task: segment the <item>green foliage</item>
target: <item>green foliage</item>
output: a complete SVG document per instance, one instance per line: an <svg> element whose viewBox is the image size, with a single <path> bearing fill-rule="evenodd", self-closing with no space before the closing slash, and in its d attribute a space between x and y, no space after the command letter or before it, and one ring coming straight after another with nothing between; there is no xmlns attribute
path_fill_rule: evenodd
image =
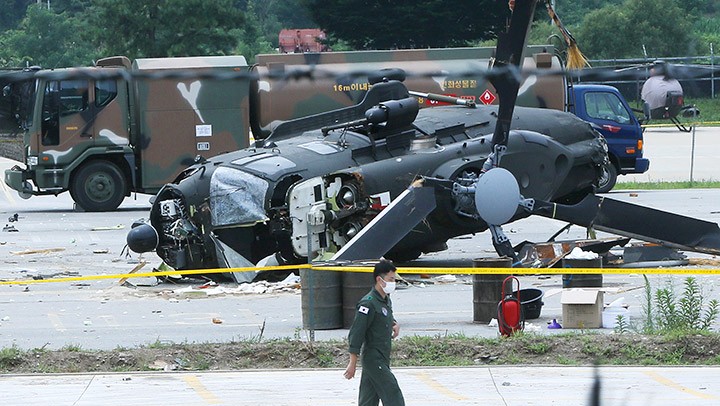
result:
<svg viewBox="0 0 720 406"><path fill-rule="evenodd" d="M303 4L309 10L313 19L328 35L333 40L343 40L356 49L384 49L464 46L470 42L495 37L497 32L505 27L506 19L509 14L507 3L488 0L460 0L450 3L440 0L405 1L357 0L303 0Z"/></svg>
<svg viewBox="0 0 720 406"><path fill-rule="evenodd" d="M21 363L23 358L23 351L14 345L11 347L7 347L0 349L0 370L3 370L12 367Z"/></svg>
<svg viewBox="0 0 720 406"><path fill-rule="evenodd" d="M696 278L689 277L684 280L684 287L682 295L678 298L671 285L656 290L654 296L655 312L650 316L654 316L654 331L648 331L663 334L678 332L688 332L709 331L720 313L720 303L714 299L706 302Z"/></svg>
<svg viewBox="0 0 720 406"><path fill-rule="evenodd" d="M249 64L253 64L255 55L263 53L273 53L275 47L271 41L269 33L263 33L263 28L267 29L267 26L263 26L257 9L254 1L250 1L247 6L246 17L246 22L240 36L239 44L236 48L236 54L243 55L247 58ZM275 45L278 41L278 29L271 38L274 38Z"/></svg>
<svg viewBox="0 0 720 406"><path fill-rule="evenodd" d="M75 352L80 352L82 351L82 347L81 345L73 344L67 344L61 348L62 351Z"/></svg>
<svg viewBox="0 0 720 406"><path fill-rule="evenodd" d="M629 333L630 329L630 325L629 323L623 315L619 314L616 317L616 324L614 329L614 333L615 332L619 334L625 334Z"/></svg>
<svg viewBox="0 0 720 406"><path fill-rule="evenodd" d="M27 8L27 14L20 23L18 29L9 30L0 35L0 64L11 66L38 65L49 68L64 66L86 65L92 62L92 58L87 57L93 55L93 51L82 38L81 33L77 28L82 23L78 19L64 13L59 14L37 5L33 5Z"/></svg>
<svg viewBox="0 0 720 406"><path fill-rule="evenodd" d="M35 0L0 0L0 8L2 11L0 14L0 32L10 29L16 28L18 23L21 21L25 14L25 11L30 4L35 2Z"/></svg>
<svg viewBox="0 0 720 406"><path fill-rule="evenodd" d="M136 57L242 54L252 63L256 54L272 52L277 45L279 31L284 28L323 28L329 33L333 50L436 47L478 45L494 46L496 33L504 29L509 15L506 2L463 0L450 4L440 0L407 1L355 0L160 0L149 2L137 0L54 0L37 4L36 0L0 0L0 66L23 66L27 63L51 67L87 65L97 58L114 54ZM649 57L708 54L710 44L720 44L720 3L706 0L579 0L556 3L556 11L577 39L581 50L590 58L642 57L644 44ZM549 36L559 33L547 18L542 1L537 8L535 25L530 33L529 44L546 44Z"/></svg>
<svg viewBox="0 0 720 406"><path fill-rule="evenodd" d="M640 57L646 52L650 58L678 55L691 55L695 53L688 19L677 17L685 14L676 0L626 0L620 5L608 5L587 14L577 32L577 38L582 50L589 58L598 59Z"/></svg>
<svg viewBox="0 0 720 406"><path fill-rule="evenodd" d="M618 182L613 190L661 190L684 189L711 189L720 188L720 181L714 180L696 180L692 182L688 181L666 181L644 182Z"/></svg>
<svg viewBox="0 0 720 406"><path fill-rule="evenodd" d="M150 2L142 0L96 0L92 12L95 21L104 21L102 27L96 27L95 34L105 54L124 54L130 58L149 57L219 55L232 53L237 44L236 29L243 25L243 14L234 8L231 0L161 0Z"/></svg>

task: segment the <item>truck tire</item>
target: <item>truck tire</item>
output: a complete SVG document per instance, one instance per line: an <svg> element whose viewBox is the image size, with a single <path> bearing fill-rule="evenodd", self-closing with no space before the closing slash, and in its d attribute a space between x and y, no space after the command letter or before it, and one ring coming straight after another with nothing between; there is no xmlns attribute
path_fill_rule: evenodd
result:
<svg viewBox="0 0 720 406"><path fill-rule="evenodd" d="M71 182L70 192L73 199L79 207L86 211L91 212L112 211L118 208L124 199L127 186L126 180L119 168L113 163L105 161L94 161L83 165L75 174Z"/></svg>
<svg viewBox="0 0 720 406"><path fill-rule="evenodd" d="M606 162L601 169L601 175L598 180L598 184L597 193L606 193L613 189L617 181L617 170L612 162Z"/></svg>

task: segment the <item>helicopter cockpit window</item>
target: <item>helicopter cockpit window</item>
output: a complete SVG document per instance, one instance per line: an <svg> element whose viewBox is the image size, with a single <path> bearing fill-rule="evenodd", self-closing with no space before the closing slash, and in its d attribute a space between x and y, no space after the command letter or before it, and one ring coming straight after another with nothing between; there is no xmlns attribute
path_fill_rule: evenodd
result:
<svg viewBox="0 0 720 406"><path fill-rule="evenodd" d="M114 80L105 80L101 81L95 82L95 104L97 107L101 107L105 106L111 102L117 95L117 82Z"/></svg>
<svg viewBox="0 0 720 406"><path fill-rule="evenodd" d="M615 94L603 92L589 92L584 95L587 113L590 117L603 120L607 120L622 124L626 124L631 122L629 114L623 105L620 99Z"/></svg>

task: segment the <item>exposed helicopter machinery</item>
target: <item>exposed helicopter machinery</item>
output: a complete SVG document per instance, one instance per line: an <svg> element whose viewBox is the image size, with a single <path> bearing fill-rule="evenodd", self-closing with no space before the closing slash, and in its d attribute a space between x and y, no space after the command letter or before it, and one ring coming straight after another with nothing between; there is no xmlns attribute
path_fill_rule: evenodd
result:
<svg viewBox="0 0 720 406"><path fill-rule="evenodd" d="M495 66L488 74L499 94L500 106L441 106L421 110L402 82L392 79L395 74L381 75L360 104L278 124L269 137L249 148L201 161L184 171L175 182L165 185L155 197L148 223L136 226L128 233L128 246L138 253L155 249L162 259L175 269L217 268L272 264L300 264L316 258L352 259L385 257L407 261L426 253L445 249L448 238L490 230L496 249L500 255L515 256L509 241L502 231L502 225L536 214L614 233L706 253L720 253L720 228L715 224L596 196L593 192L608 154L605 140L586 122L568 113L544 109L514 107L519 81L515 78L536 1L517 1L507 32L499 37Z"/></svg>

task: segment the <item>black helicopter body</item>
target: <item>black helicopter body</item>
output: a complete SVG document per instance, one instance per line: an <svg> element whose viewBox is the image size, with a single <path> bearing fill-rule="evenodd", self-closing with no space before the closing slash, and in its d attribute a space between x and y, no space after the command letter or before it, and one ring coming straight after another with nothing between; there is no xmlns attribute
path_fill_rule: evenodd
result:
<svg viewBox="0 0 720 406"><path fill-rule="evenodd" d="M314 121L325 127L286 136L271 136L258 146L218 156L190 167L173 183L165 186L156 196L150 214L150 224L158 232L156 251L167 264L177 269L213 268L243 264L256 264L267 257L275 257L270 263L291 264L307 262L307 258L338 250L414 181L421 177L454 181L477 178L492 149L491 140L498 109L489 105L475 108L447 106L418 110L416 99L405 97L398 101L382 102L365 113L366 118L381 112L392 118L375 125L364 119L337 124L341 115L326 112ZM598 178L600 165L607 159L605 141L589 124L568 113L534 108L516 108L502 166L513 174L524 197L567 204L575 204L593 190ZM464 209L459 197L439 190L437 206L429 216L396 244L387 248L387 257L402 260L413 259L425 252L443 250L447 240L456 236L485 231L489 224ZM404 86L398 82L381 83L404 97ZM227 260L229 252L242 256L241 262ZM511 221L530 215L519 209Z"/></svg>
<svg viewBox="0 0 720 406"><path fill-rule="evenodd" d="M358 105L277 124L270 135L253 147L196 163L155 195L148 224L137 225L128 234L128 246L137 253L153 250L169 265L178 270L301 263L317 258L348 260L385 256L404 261L425 253L444 249L449 238L490 230L498 254L516 257L500 226L532 214L681 249L720 255L720 229L717 224L594 195L601 167L607 160L607 143L589 124L568 113L546 109L515 107L519 83L517 79L525 41L534 13L536 0L516 0L507 32L499 34L494 64L488 77L498 91L499 107L435 107L422 110L401 81L392 80L394 73L382 72Z"/></svg>

